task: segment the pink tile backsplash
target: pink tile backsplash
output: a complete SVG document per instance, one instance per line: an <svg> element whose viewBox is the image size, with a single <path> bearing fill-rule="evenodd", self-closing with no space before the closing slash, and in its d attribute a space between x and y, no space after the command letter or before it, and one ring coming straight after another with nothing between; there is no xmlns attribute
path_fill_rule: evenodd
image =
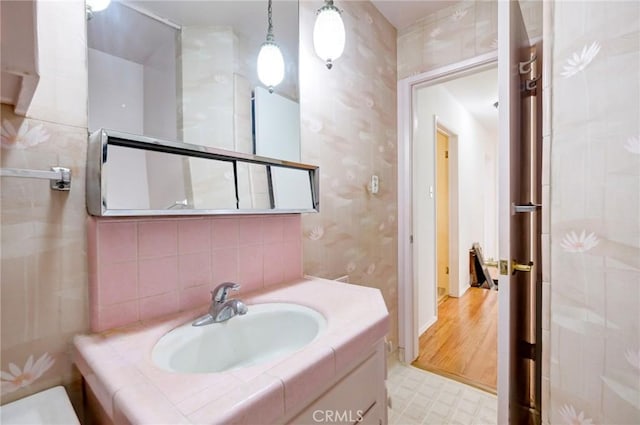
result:
<svg viewBox="0 0 640 425"><path fill-rule="evenodd" d="M286 216L282 216L283 224L283 240L286 242L296 242L300 239L302 232L302 222L299 216L291 215Z"/></svg>
<svg viewBox="0 0 640 425"><path fill-rule="evenodd" d="M282 255L283 261L284 281L287 281L295 279L303 275L302 254L302 250L300 245L300 241L293 241L289 240L283 244L283 248Z"/></svg>
<svg viewBox="0 0 640 425"><path fill-rule="evenodd" d="M180 287L184 288L209 284L212 282L211 264L211 255L209 251L204 251L190 254L179 255L178 260L178 275Z"/></svg>
<svg viewBox="0 0 640 425"><path fill-rule="evenodd" d="M97 308L90 307L91 309L91 322L92 330L97 331L125 325L139 320L138 307L138 301L134 300L110 306L97 306Z"/></svg>
<svg viewBox="0 0 640 425"><path fill-rule="evenodd" d="M263 222L263 240L265 244L271 243L282 242L283 240L283 221L282 217L266 217Z"/></svg>
<svg viewBox="0 0 640 425"><path fill-rule="evenodd" d="M237 247L233 249L225 248L213 249L211 253L211 265L212 277L214 282L237 281L238 279L238 257L239 255Z"/></svg>
<svg viewBox="0 0 640 425"><path fill-rule="evenodd" d="M247 292L262 288L264 283L263 258L263 245L241 245L239 248L239 281L243 282L242 292Z"/></svg>
<svg viewBox="0 0 640 425"><path fill-rule="evenodd" d="M198 306L203 304L203 300L210 300L211 296L210 292L212 289L212 285L203 285L196 287L186 288L179 291L179 310L184 310L191 309Z"/></svg>
<svg viewBox="0 0 640 425"><path fill-rule="evenodd" d="M162 294L168 292L176 288L178 279L178 267L177 256L171 257L164 257L139 260L138 264L139 270L139 291L140 297L144 297Z"/></svg>
<svg viewBox="0 0 640 425"><path fill-rule="evenodd" d="M239 228L239 244L242 245L255 244L259 244L263 242L263 223L266 219L270 219L269 217L263 218L256 217L248 219Z"/></svg>
<svg viewBox="0 0 640 425"><path fill-rule="evenodd" d="M239 238L238 223L239 219L233 218L215 219L211 221L211 239L212 247L217 248L223 248L231 246L237 246Z"/></svg>
<svg viewBox="0 0 640 425"><path fill-rule="evenodd" d="M163 294L140 299L139 304L139 312L140 320L143 320L152 318L178 311L179 303L178 294L177 290Z"/></svg>
<svg viewBox="0 0 640 425"><path fill-rule="evenodd" d="M177 253L177 220L158 220L156 221L147 221L138 223L138 236L139 240L138 247L138 253L140 258L162 257L162 256L173 255Z"/></svg>
<svg viewBox="0 0 640 425"><path fill-rule="evenodd" d="M178 222L178 253L195 253L210 250L211 242L210 221L207 219L196 219L192 220L186 220Z"/></svg>
<svg viewBox="0 0 640 425"><path fill-rule="evenodd" d="M122 219L102 218L90 218L87 226L89 262L91 330L96 332L207 304L210 299L210 291L223 281L236 281L242 285L241 294L302 277L302 240L300 215L269 216L181 218L126 218Z"/></svg>
<svg viewBox="0 0 640 425"><path fill-rule="evenodd" d="M135 261L121 263L109 264L109 266L100 268L99 279L104 282L118 282L118 284L111 284L101 285L97 287L98 301L102 306L112 305L134 300L138 298L137 265Z"/></svg>
<svg viewBox="0 0 640 425"><path fill-rule="evenodd" d="M121 223L111 222L109 223L103 223L103 236L99 242L100 258L106 262L113 263L127 261L133 261L137 259L137 235L135 223Z"/></svg>
<svg viewBox="0 0 640 425"><path fill-rule="evenodd" d="M281 243L265 243L263 253L263 272L264 284L267 286L272 284L276 284L283 281L284 275L283 260L284 262L283 253L284 243L280 242Z"/></svg>

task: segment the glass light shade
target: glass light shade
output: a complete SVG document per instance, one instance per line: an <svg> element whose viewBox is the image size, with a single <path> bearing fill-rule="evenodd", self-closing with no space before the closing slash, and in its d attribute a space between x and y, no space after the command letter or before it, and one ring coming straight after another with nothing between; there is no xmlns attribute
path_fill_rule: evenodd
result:
<svg viewBox="0 0 640 425"><path fill-rule="evenodd" d="M93 12L98 12L106 9L110 4L111 0L86 0L86 4L89 9Z"/></svg>
<svg viewBox="0 0 640 425"><path fill-rule="evenodd" d="M332 62L341 56L344 50L345 44L345 28L339 11L336 7L331 5L322 7L319 11L314 25L313 38L314 46L316 54L324 61L329 69L331 70Z"/></svg>
<svg viewBox="0 0 640 425"><path fill-rule="evenodd" d="M267 41L262 46L258 55L257 62L257 71L259 80L272 92L274 87L281 83L284 77L285 66L283 56L277 44Z"/></svg>

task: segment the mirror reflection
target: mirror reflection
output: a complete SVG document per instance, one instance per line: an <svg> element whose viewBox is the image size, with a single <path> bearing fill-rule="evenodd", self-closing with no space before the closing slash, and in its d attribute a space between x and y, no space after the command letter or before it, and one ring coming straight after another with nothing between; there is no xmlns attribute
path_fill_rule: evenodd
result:
<svg viewBox="0 0 640 425"><path fill-rule="evenodd" d="M314 212L318 210L318 170L316 166L238 153L178 142L167 141L108 130L100 130L90 135L87 162L87 203L90 214L101 216L182 215L199 214Z"/></svg>
<svg viewBox="0 0 640 425"><path fill-rule="evenodd" d="M268 119L283 128L291 125L291 143L299 146L298 67L298 1L273 1L272 10L275 42L280 46L285 62L285 78L260 105L252 103L255 93L265 89L258 79L256 67L258 53L267 33L267 1L128 1L114 2L105 10L94 14L87 24L89 53L89 131L107 128L130 133L248 153L256 153L261 139L268 138L255 122L261 111L280 111ZM299 148L296 158L285 152L274 152L269 156L295 161L300 161ZM277 108L270 105L285 103L290 107Z"/></svg>

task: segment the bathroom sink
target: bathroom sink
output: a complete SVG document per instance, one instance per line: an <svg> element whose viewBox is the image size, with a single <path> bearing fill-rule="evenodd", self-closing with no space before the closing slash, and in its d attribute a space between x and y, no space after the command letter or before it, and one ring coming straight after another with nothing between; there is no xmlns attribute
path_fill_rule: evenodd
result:
<svg viewBox="0 0 640 425"><path fill-rule="evenodd" d="M315 339L326 327L326 320L321 314L310 308L296 304L284 303L267 303L248 306L248 314L240 316L236 316L225 322L196 327L188 323L172 330L159 339L152 351L152 358L155 365L165 370L184 373L210 373L227 371L255 365L280 358L303 347Z"/></svg>

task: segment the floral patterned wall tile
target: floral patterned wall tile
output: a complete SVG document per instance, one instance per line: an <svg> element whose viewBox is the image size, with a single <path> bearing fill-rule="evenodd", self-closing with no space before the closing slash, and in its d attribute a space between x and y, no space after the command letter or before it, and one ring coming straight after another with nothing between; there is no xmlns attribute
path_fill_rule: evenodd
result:
<svg viewBox="0 0 640 425"><path fill-rule="evenodd" d="M636 2L555 2L553 13L552 79L550 84L552 120L551 131L551 323L549 419L551 423L606 424L640 423L640 368L637 361L640 347L640 173L640 149L635 149L640 131L640 30L640 4Z"/></svg>
<svg viewBox="0 0 640 425"><path fill-rule="evenodd" d="M320 213L304 215L303 222L304 272L308 274L333 279L348 275L350 282L380 288L393 320L390 338L397 347L397 287L396 122L396 31L369 1L341 2L346 30L346 49L342 57L336 60L332 69L328 70L314 52L310 31L301 31L300 79L302 127L302 161L320 165ZM300 2L300 28L312 28L315 19L316 3ZM373 174L379 175L380 193L370 194L368 186Z"/></svg>
<svg viewBox="0 0 640 425"><path fill-rule="evenodd" d="M88 324L87 299L87 274L85 220L86 215L84 189L87 129L16 116L9 105L2 105L0 165L4 168L18 168L48 170L50 166L60 165L72 169L72 190L68 192L51 191L48 181L2 177L0 194L2 237L1 291L2 365L0 401L4 403L45 388L62 383L69 383L73 378L67 343L75 333L86 331Z"/></svg>
<svg viewBox="0 0 640 425"><path fill-rule="evenodd" d="M417 21L412 25L406 28L399 29L397 43L398 47L398 65L397 78L401 79L497 50L497 0L465 0L450 3L451 5ZM539 38L542 34L542 11L539 0L519 1L530 39Z"/></svg>

